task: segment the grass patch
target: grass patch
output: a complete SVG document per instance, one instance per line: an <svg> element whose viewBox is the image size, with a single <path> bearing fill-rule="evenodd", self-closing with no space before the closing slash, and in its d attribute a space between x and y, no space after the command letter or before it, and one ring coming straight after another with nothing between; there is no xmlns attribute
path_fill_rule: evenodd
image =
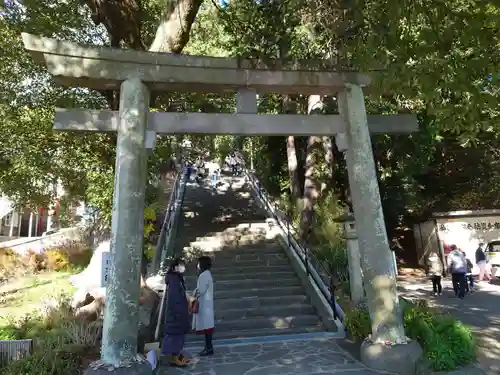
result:
<svg viewBox="0 0 500 375"><path fill-rule="evenodd" d="M70 272L47 272L36 275L25 276L11 283L3 285L0 289L0 327L5 324L7 317L12 317L17 318L24 315L26 311L30 311L38 309L43 301L54 295L54 291L63 295L69 295L75 290L67 279L73 274Z"/></svg>
<svg viewBox="0 0 500 375"><path fill-rule="evenodd" d="M1 375L16 375L34 373L42 375L74 375L82 373L90 361L97 359L99 355L98 349L102 333L101 322L90 322L82 321L74 317L70 304L73 288L67 280L71 273L52 272L31 277L27 277L17 282L16 289L11 289L3 294L3 300L0 306L0 340L25 339L34 339L34 352L32 356L12 362L0 370Z"/></svg>

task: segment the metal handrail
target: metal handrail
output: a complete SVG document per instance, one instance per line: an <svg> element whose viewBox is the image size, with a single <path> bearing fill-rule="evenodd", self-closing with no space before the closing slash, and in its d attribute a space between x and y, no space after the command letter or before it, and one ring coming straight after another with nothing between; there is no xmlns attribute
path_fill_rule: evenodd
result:
<svg viewBox="0 0 500 375"><path fill-rule="evenodd" d="M162 263L169 258L167 253L164 258L161 255L165 250L165 254L169 249L164 249L167 243L166 237L171 234L170 232L175 224L175 217L172 216L176 209L175 202L179 201L180 207L180 211L182 211L182 207L185 195L185 188L181 189L186 183L189 177L188 172L189 168L183 167L176 180L176 185L175 185L171 195L171 200L169 204L169 212L164 222L165 232L164 230L163 241L160 248L160 241L158 242L157 253L160 253L160 263L156 272L163 271L166 265ZM165 289L162 296L158 310L158 321L157 319L154 335L154 340L158 341L161 333L160 332L163 321L163 316L165 312L167 296L167 287L165 284ZM177 222L175 233L176 238L178 235L180 227ZM171 257L175 257L175 246L173 252ZM182 191L182 194L179 198L178 194Z"/></svg>
<svg viewBox="0 0 500 375"><path fill-rule="evenodd" d="M178 199L178 194L182 184L186 184L186 180L185 176L187 172L186 167L181 167L177 174L170 196L169 202L166 210L166 214L162 225L155 252L153 259L152 274L156 274L160 270L161 266L162 259L162 255L166 249L167 239L174 224L173 215L176 209L176 203Z"/></svg>
<svg viewBox="0 0 500 375"><path fill-rule="evenodd" d="M278 209L277 205L272 206L268 194L254 174L248 170L241 155L240 159L242 162L245 175L263 203L264 203L268 212L272 215L276 222L286 234L288 247L292 249L301 260L305 268L307 276L311 278L316 286L321 292L323 296L328 302L333 311L334 319L342 319L338 313L335 297L335 289L333 276L316 257L311 253L308 243L310 231L305 240L300 244L298 232L294 227L291 221L291 215L283 215ZM324 280L322 275L326 275L327 280Z"/></svg>

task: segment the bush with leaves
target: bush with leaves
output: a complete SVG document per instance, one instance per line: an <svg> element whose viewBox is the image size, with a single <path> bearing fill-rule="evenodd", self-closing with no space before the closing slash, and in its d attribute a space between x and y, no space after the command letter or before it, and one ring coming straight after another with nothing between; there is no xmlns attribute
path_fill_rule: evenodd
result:
<svg viewBox="0 0 500 375"><path fill-rule="evenodd" d="M85 267L88 265L92 256L92 250L86 246L78 242L69 242L63 245L47 249L41 253L28 250L26 255L19 254L10 249L0 249L0 282L4 282L17 277L44 271L76 271Z"/></svg>
<svg viewBox="0 0 500 375"><path fill-rule="evenodd" d="M419 341L424 349L425 356L435 371L447 371L452 370L462 365L474 362L476 358L475 353L475 341L471 329L456 319L449 315L440 313L427 307L419 306L415 306L407 309L404 313L404 321L406 334L411 338Z"/></svg>
<svg viewBox="0 0 500 375"><path fill-rule="evenodd" d="M12 250L13 249L6 248L0 248L0 284L9 280L9 279L21 276L28 271L25 266L24 259Z"/></svg>
<svg viewBox="0 0 500 375"><path fill-rule="evenodd" d="M426 359L434 371L450 371L467 364L474 362L476 358L475 351L476 343L470 328L451 316L429 307L426 300L410 302L402 299L401 303L404 314L405 334L412 339L417 340L422 346ZM371 324L369 314L366 306L358 306L345 314L344 324L350 335L356 339L363 339L371 335Z"/></svg>

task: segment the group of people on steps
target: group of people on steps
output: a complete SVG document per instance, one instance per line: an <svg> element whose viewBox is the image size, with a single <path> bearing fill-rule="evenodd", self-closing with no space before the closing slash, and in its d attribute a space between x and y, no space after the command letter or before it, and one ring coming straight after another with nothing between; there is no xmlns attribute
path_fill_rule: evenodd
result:
<svg viewBox="0 0 500 375"><path fill-rule="evenodd" d="M214 329L214 284L210 270L212 264L211 257L203 256L198 259L197 265L198 275L196 288L191 295L188 295L184 279L185 263L180 259L175 259L170 265L166 276L167 294L162 344L161 349L162 355L166 356L169 366L182 367L189 365L189 360L182 355L187 334L193 331L204 336L204 348L198 355L203 356L209 356L214 354L212 340Z"/></svg>
<svg viewBox="0 0 500 375"><path fill-rule="evenodd" d="M466 256L465 252L457 248L456 244L450 246L451 251L446 258L447 273L451 275L452 282L454 293L458 298L463 299L466 294L474 291L475 282L472 274L473 264ZM431 280L433 287L433 296L442 295L442 286L441 282L446 273L441 259L437 253L433 252L428 256L427 263L427 273ZM479 281L490 281L491 277L487 269L487 257L483 243L480 243L475 253L475 260L479 270Z"/></svg>

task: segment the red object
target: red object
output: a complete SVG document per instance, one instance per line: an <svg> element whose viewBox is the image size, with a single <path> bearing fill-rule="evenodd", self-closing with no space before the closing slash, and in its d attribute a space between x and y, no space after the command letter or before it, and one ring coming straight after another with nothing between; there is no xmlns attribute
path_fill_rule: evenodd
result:
<svg viewBox="0 0 500 375"><path fill-rule="evenodd" d="M451 245L446 244L443 240L442 242L443 252L445 256L449 255L449 254L451 251Z"/></svg>
<svg viewBox="0 0 500 375"><path fill-rule="evenodd" d="M214 330L214 326L213 328L206 329L204 330L196 331L197 334L213 334Z"/></svg>

